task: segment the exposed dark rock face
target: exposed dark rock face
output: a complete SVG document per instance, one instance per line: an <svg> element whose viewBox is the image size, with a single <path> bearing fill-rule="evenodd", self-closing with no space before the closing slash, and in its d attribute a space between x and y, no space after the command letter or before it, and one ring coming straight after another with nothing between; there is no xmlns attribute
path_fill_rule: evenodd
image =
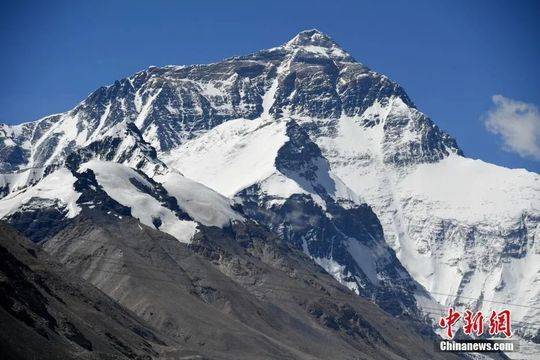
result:
<svg viewBox="0 0 540 360"><path fill-rule="evenodd" d="M236 359L263 359L392 358L398 355L407 358L417 358L425 355L436 358L444 354L434 352L431 342L415 335L423 329L419 322L393 319L371 303L362 299L340 285L300 251L291 246L279 236L252 222L236 223L229 228L201 227L192 244L186 245L167 235L140 224L130 218L112 218L96 212L86 212L44 245L46 250L62 261L72 271L81 273L83 277L162 332L182 344L185 349L194 349L211 358ZM400 333L400 340L396 341L393 337L396 332ZM415 346L404 345L412 340Z"/></svg>
<svg viewBox="0 0 540 360"><path fill-rule="evenodd" d="M384 162L398 166L402 166L426 162L435 162L444 158L453 153L463 155L463 152L458 148L456 140L445 133L425 115L415 110L412 117L404 117L392 113L387 116L383 127L384 131L383 146L385 153ZM402 140L405 129L416 129L414 138L409 141Z"/></svg>
<svg viewBox="0 0 540 360"><path fill-rule="evenodd" d="M63 204L56 200L37 198L33 198L16 212L5 219L8 223L26 236L32 241L37 242L44 240L57 233L65 225L66 221L65 217L67 212Z"/></svg>
<svg viewBox="0 0 540 360"><path fill-rule="evenodd" d="M243 201L243 210L246 215L263 224L267 224L295 248L304 252L328 269L331 265L326 264L327 260L339 267L332 275L339 278L341 282L362 296L373 300L386 311L396 316L400 315L420 317L413 294L417 290L421 291L397 259L393 251L386 245L380 224L377 218L368 206L356 206L346 209L328 200L326 211L313 202L309 196L294 195L285 201L284 205L260 206L267 199L261 199L257 190L252 188L242 192L239 196ZM356 252L361 250L362 254Z"/></svg>
<svg viewBox="0 0 540 360"><path fill-rule="evenodd" d="M82 357L86 359L150 359L158 355L157 349L166 345L150 327L122 308L105 295L76 276L67 272L48 257L45 253L4 223L0 223L0 324L0 348L4 359L73 359ZM121 350L117 344L122 344Z"/></svg>
<svg viewBox="0 0 540 360"><path fill-rule="evenodd" d="M286 133L289 139L279 150L275 162L275 166L280 172L296 182L307 191L316 193L325 199L335 192L336 188L334 181L329 174L330 168L327 160L323 157L319 147L310 139L306 131L295 122L292 121L287 124L287 129Z"/></svg>
<svg viewBox="0 0 540 360"><path fill-rule="evenodd" d="M130 216L131 212L130 208L122 205L113 199L105 192L97 181L94 173L90 168L85 171L80 173L75 171L73 173L77 178L74 184L74 189L81 194L76 203L85 208L92 207L111 214L126 216Z"/></svg>
<svg viewBox="0 0 540 360"><path fill-rule="evenodd" d="M3 171L11 171L16 169L20 166L26 163L28 155L28 151L19 146L5 146L0 149L0 165L1 163L0 170Z"/></svg>

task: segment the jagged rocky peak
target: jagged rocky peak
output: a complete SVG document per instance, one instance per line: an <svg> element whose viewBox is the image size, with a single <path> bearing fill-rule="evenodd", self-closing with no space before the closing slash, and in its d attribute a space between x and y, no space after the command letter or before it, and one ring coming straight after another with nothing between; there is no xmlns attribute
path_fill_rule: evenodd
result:
<svg viewBox="0 0 540 360"><path fill-rule="evenodd" d="M327 47L333 47L337 45L329 36L316 29L311 29L302 31L292 39L286 43L286 47L292 47L312 45L316 46Z"/></svg>
<svg viewBox="0 0 540 360"><path fill-rule="evenodd" d="M357 62L327 35L317 30L307 30L301 32L282 46L206 65L151 67L108 86L99 88L72 110L27 124L23 127L4 127L0 133L0 158L4 160L3 169L10 171L22 168L48 165L60 162L72 152L101 140L120 124L131 123L138 129L144 141L158 152L168 152L225 122L235 119L256 119L260 117L307 119L314 122L318 120L334 120L345 116L352 117L363 116L370 107L385 108L395 99L401 100L406 109L414 107L403 88L383 75L375 72ZM438 144L439 133L424 131L432 144ZM407 142L400 149L407 152L411 149L426 149L424 145L412 145ZM426 120L419 126L413 126L417 130L433 128L433 124ZM380 122L379 118L364 116L366 126ZM393 122L403 129L408 125L403 121ZM110 158L119 158L124 155L110 152ZM411 116L398 114L398 119L407 119ZM386 110L382 109L374 115L383 115ZM388 157L395 158L391 150ZM318 131L319 126L313 126L314 131ZM385 133L394 133L385 128Z"/></svg>
<svg viewBox="0 0 540 360"><path fill-rule="evenodd" d="M284 49L291 50L295 50L299 49L306 50L314 54L320 54L351 61L355 60L332 39L327 35L316 29L312 29L310 30L306 30L301 32L283 46Z"/></svg>
<svg viewBox="0 0 540 360"><path fill-rule="evenodd" d="M277 89L271 93L274 99L270 112L274 117L307 117L317 119L334 119L344 116L359 116L377 101L383 105L388 104L388 100L393 97L401 100L410 107L415 107L402 87L385 76L374 71L357 61L328 36L315 29L301 32L291 40L281 47L261 52L268 58L277 58L281 51L285 53L277 69Z"/></svg>

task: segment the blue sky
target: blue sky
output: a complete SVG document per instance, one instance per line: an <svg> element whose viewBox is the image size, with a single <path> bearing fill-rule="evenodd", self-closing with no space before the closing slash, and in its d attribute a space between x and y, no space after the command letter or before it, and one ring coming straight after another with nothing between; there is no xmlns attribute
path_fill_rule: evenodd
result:
<svg viewBox="0 0 540 360"><path fill-rule="evenodd" d="M441 127L455 137L467 156L514 168L523 167L540 173L540 163L534 149L519 151L512 143L521 142L521 135L538 145L540 93L540 21L540 2L536 1L289 1L79 1L52 1L2 1L0 12L0 76L4 82L0 89L0 122L17 123L70 109L96 88L152 65L205 63L282 44L304 29L316 28L328 34L359 61L388 76L405 87L413 101ZM488 131L484 123L493 104L493 95L502 95L510 104L493 118L500 123ZM508 114L522 115L525 110L528 127L514 131L512 123L505 123ZM509 106L524 103L527 109Z"/></svg>

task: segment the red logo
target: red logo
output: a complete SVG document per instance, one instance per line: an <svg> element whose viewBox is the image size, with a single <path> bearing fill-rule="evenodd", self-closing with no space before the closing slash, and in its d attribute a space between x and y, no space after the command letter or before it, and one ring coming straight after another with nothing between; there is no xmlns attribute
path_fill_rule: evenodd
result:
<svg viewBox="0 0 540 360"><path fill-rule="evenodd" d="M489 334L494 335L502 333L507 337L511 337L511 330L510 311L506 309L498 313L496 311L492 311L489 320Z"/></svg>
<svg viewBox="0 0 540 360"><path fill-rule="evenodd" d="M512 336L511 327L511 318L509 310L506 309L500 312L492 311L489 320L489 325L488 334L493 335L503 334L507 337ZM479 336L484 333L484 316L481 311L473 312L467 309L463 314L463 332L467 335L474 335ZM439 327L446 329L447 336L451 339L454 337L454 326L456 326L458 321L462 318L462 314L452 308L448 308L448 316L444 316L439 319Z"/></svg>
<svg viewBox="0 0 540 360"><path fill-rule="evenodd" d="M453 333L453 327L456 322L460 319L461 315L459 312L455 312L453 308L449 308L448 314L449 315L445 317L441 317L439 321L439 326L442 328L446 328L447 330L447 334L449 338L453 338L454 334Z"/></svg>
<svg viewBox="0 0 540 360"><path fill-rule="evenodd" d="M465 311L464 321L465 323L463 327L465 334L469 335L474 334L478 336L482 335L484 331L484 317L481 311L474 313L469 310Z"/></svg>

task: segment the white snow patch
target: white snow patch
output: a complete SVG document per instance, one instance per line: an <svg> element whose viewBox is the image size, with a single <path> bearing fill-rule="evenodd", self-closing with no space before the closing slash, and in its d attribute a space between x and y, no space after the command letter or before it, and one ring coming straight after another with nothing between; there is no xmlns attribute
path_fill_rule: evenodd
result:
<svg viewBox="0 0 540 360"><path fill-rule="evenodd" d="M413 198L415 202L421 202L430 209L431 214L440 218L453 219L466 223L487 222L498 223L502 221L511 220L522 213L523 209L530 209L532 213L538 213L540 209L540 177L536 174L523 170L512 170L487 163L480 160L474 160L455 155L452 155L436 163L419 165L403 178L398 187L401 202L406 202Z"/></svg>
<svg viewBox="0 0 540 360"><path fill-rule="evenodd" d="M12 193L0 200L0 218L3 218L15 212L28 202L33 198L39 198L53 200L58 199L64 205L68 211L66 217L72 218L79 214L81 209L76 203L81 193L76 192L73 185L76 179L67 168L61 168L48 175L35 185L27 188L20 192L16 192Z"/></svg>
<svg viewBox="0 0 540 360"><path fill-rule="evenodd" d="M131 168L117 163L96 160L92 160L80 166L79 171L84 171L90 169L94 171L97 180L110 197L117 201L122 205L130 207L132 215L147 226L154 227L153 220L157 218L161 220L160 230L170 234L180 241L185 243L189 243L197 231L197 223L193 221L185 221L178 218L173 211L164 206L154 197L138 189L129 179L133 179L149 189L153 189L153 185L137 172Z"/></svg>
<svg viewBox="0 0 540 360"><path fill-rule="evenodd" d="M177 199L180 207L184 210L196 221L208 226L214 226L221 227L229 225L233 221L240 221L244 219L241 215L235 212L231 207L231 200L203 185L187 178L180 174L175 172L170 172L166 174L154 177L154 180L162 184L169 194Z"/></svg>
<svg viewBox="0 0 540 360"><path fill-rule="evenodd" d="M345 266L339 264L332 259L328 258L319 258L313 257L313 259L317 264L323 268L340 283L356 293L359 294L359 290L358 286L356 282L351 282L344 280L352 276L348 271L345 271Z"/></svg>
<svg viewBox="0 0 540 360"><path fill-rule="evenodd" d="M225 122L197 138L186 142L162 157L168 166L178 170L186 176L211 188L227 197L231 197L243 189L269 177L277 171L274 164L278 151L288 139L286 132L286 123L282 121L275 121L238 119Z"/></svg>
<svg viewBox="0 0 540 360"><path fill-rule="evenodd" d="M161 87L156 92L148 96L147 100L143 105L141 100L137 98L136 97L135 102L136 108L140 108L140 110L134 123L140 129L141 129L144 122L151 110L154 101L157 97L161 91Z"/></svg>
<svg viewBox="0 0 540 360"><path fill-rule="evenodd" d="M110 113L111 106L111 102L109 101L104 111L104 112L100 118L98 126L90 140L88 140L87 145L92 141L95 141L104 127L106 121ZM78 145L82 145L82 143L77 143Z"/></svg>

